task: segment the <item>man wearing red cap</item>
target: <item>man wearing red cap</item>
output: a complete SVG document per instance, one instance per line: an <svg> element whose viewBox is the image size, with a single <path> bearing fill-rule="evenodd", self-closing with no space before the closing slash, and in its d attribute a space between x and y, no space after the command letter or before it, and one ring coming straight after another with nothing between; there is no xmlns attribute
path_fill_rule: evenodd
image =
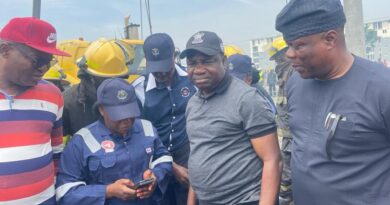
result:
<svg viewBox="0 0 390 205"><path fill-rule="evenodd" d="M55 204L54 178L55 174L55 162L62 150L62 118L63 101L60 91L53 85L40 79L48 68L53 55L69 56L69 54L56 49L56 31L54 27L45 21L30 17L13 19L0 31L0 183L0 204Z"/></svg>

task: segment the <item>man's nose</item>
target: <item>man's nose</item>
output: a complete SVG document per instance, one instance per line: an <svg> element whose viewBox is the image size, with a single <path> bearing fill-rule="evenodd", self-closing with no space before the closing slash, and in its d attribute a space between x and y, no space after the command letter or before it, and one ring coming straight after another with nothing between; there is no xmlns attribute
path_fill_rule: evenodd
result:
<svg viewBox="0 0 390 205"><path fill-rule="evenodd" d="M285 56L290 59L296 58L295 57L295 50L290 47L288 47L287 52L286 50Z"/></svg>

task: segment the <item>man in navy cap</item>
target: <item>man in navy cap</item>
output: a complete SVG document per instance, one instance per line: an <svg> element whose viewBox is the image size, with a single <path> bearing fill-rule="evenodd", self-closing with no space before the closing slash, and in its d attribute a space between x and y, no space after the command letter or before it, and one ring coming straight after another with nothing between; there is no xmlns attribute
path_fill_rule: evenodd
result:
<svg viewBox="0 0 390 205"><path fill-rule="evenodd" d="M287 84L287 96L289 115L289 123L293 138L292 165L293 193L295 203L301 205L326 205L333 204L354 205L373 204L377 205L388 204L390 199L390 90L388 83L390 78L390 71L383 66L351 54L346 47L344 32L344 25L346 20L340 0L291 0L277 16L276 29L283 33L284 38L289 46L285 54L291 61L293 67L297 72L292 75Z"/></svg>
<svg viewBox="0 0 390 205"><path fill-rule="evenodd" d="M94 123L83 128L76 133L67 145L61 159L60 167L56 186L57 200L59 204L91 204L102 205L106 204L115 205L127 204L140 205L146 205L157 204L161 199L167 186L172 167L172 158L166 148L161 142L155 129L149 121L138 119L140 112L137 101L134 88L123 79L116 78L104 80L98 88L96 105L101 118ZM149 184L137 187L136 183L144 179L151 180Z"/></svg>
<svg viewBox="0 0 390 205"><path fill-rule="evenodd" d="M266 100L267 104L274 114L276 114L276 107L271 96L270 96L262 86L256 83L253 83L253 73L255 69L255 68L252 67L252 60L249 56L240 54L236 54L232 55L227 58L228 68L229 73L233 76L243 81L247 84L251 86L256 88L262 97Z"/></svg>
<svg viewBox="0 0 390 205"><path fill-rule="evenodd" d="M194 86L187 77L187 73L175 63L175 47L173 41L170 36L164 33L157 33L149 36L145 41L143 47L146 60L146 67L148 74L138 79L134 83L137 91L137 95L142 105L142 116L153 123L156 128L163 143L167 147L173 158L173 171L175 178L173 178L167 190L166 196L162 202L163 205L179 205L186 204L188 189L188 176L187 165L189 153L189 144L186 131L185 112L187 104L190 98L196 91Z"/></svg>
<svg viewBox="0 0 390 205"><path fill-rule="evenodd" d="M186 113L187 129L191 150L188 166L191 185L191 190L188 204L195 204L194 190L200 205L228 204L267 205L274 205L277 199L281 169L281 160L276 133L276 126L273 113L268 107L265 100L257 91L238 79L231 77L226 70L227 68L222 41L215 33L207 31L199 31L188 40L185 50L181 54L181 58L187 57L188 73L191 80L200 90L189 100Z"/></svg>

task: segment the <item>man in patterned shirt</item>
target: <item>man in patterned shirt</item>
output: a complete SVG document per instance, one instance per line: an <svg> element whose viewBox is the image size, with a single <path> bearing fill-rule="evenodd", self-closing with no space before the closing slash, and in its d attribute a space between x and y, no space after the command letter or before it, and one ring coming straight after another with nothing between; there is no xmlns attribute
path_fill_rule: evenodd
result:
<svg viewBox="0 0 390 205"><path fill-rule="evenodd" d="M61 93L54 85L41 79L48 68L53 55L69 56L69 54L56 49L56 32L54 27L47 22L31 17L13 19L0 31L0 204L55 204L55 198L54 181L56 160L62 150L62 118L63 101Z"/></svg>

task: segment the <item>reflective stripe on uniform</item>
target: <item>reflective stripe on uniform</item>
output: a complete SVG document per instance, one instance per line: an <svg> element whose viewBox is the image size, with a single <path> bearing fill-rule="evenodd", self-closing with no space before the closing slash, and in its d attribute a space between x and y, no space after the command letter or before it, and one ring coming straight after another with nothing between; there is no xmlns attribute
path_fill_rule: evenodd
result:
<svg viewBox="0 0 390 205"><path fill-rule="evenodd" d="M153 136L151 137L155 136L152 124L150 121L144 120L141 119L141 123L144 131L145 136Z"/></svg>
<svg viewBox="0 0 390 205"><path fill-rule="evenodd" d="M155 160L150 164L150 169L152 169L156 166L161 163L170 162L174 161L172 160L174 159L170 156L164 155L166 156L162 156Z"/></svg>
<svg viewBox="0 0 390 205"><path fill-rule="evenodd" d="M86 183L82 181L77 181L79 182L75 182L67 183L62 185L56 189L56 200L58 201L73 187L81 185L86 185Z"/></svg>
<svg viewBox="0 0 390 205"><path fill-rule="evenodd" d="M86 128L83 128L76 133L76 134L80 135L83 139L87 146L91 152L92 153L94 153L98 151L101 147L99 143L94 137L90 131Z"/></svg>

